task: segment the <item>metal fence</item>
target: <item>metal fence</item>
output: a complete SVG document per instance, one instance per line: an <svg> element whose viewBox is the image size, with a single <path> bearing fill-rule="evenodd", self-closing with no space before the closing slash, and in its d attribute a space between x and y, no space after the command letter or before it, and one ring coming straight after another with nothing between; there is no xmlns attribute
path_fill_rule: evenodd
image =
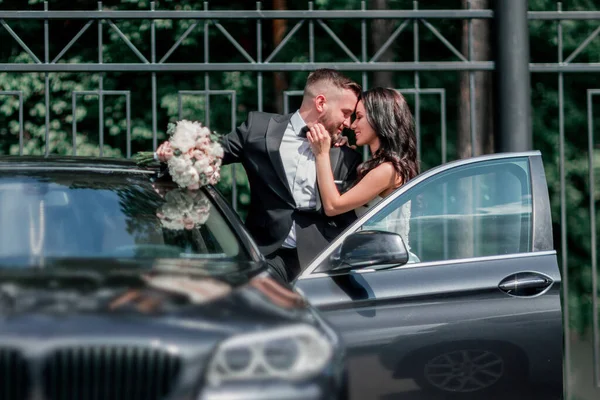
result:
<svg viewBox="0 0 600 400"><path fill-rule="evenodd" d="M480 61L474 60L471 29L474 20L495 18L493 10L420 10L418 0L411 10L368 10L364 1L358 10L315 10L311 1L306 10L281 11L263 10L262 2L256 2L256 10L210 10L208 2L200 11L160 11L152 1L148 11L123 11L105 10L100 1L96 11L51 11L46 1L43 11L0 11L0 24L31 58L29 63L0 63L0 73L44 73L46 154L50 153L49 142L51 103L50 74L67 72L99 74L98 87L94 90L72 92L72 109L74 115L79 95L95 95L98 99L100 156L103 151L105 125L104 96L125 96L127 105L126 156L131 157L131 107L131 90L104 90L104 74L114 72L146 74L151 81L152 147L156 147L158 139L157 123L159 110L157 91L159 74L178 72L204 73L204 90L178 91L178 115L182 115L182 96L203 96L205 106L205 120L210 121L211 96L227 96L231 104L231 128L235 127L238 119L237 110L239 98L235 90L211 90L211 72L244 71L255 73L257 86L256 99L257 109L262 112L265 102L263 78L266 73L285 71L308 71L322 67L333 67L340 70L360 72L363 87L369 88L369 72L384 71L413 74L414 86L398 88L406 94L412 96L419 156L423 153L421 102L424 96L438 96L440 108L439 122L441 149L439 163L448 161L447 104L448 93L444 87L422 87L421 74L433 72L443 73L463 71L469 74L469 104L475 104L475 73L479 71L496 71L498 66L492 60ZM558 85L558 167L560 182L560 258L566 298L569 285L565 142L566 138L564 94L565 74L586 74L597 79L600 75L600 63L577 62L577 58L600 33L599 26L569 56L563 53L563 24L575 21L600 21L600 11L563 11L559 2L556 11L531 11L526 14L529 21L546 21L556 26L556 35L557 53L555 62L529 63L529 71L533 74L555 74ZM591 257L589 264L592 270L595 385L600 387L600 334L598 330L597 279L596 196L593 153L595 147L593 98L600 94L600 82L587 90L587 145L588 160L590 237ZM94 27L98 30L97 63L70 63L60 62L65 54L87 30ZM50 56L49 24L55 20L82 20L86 24L58 54ZM44 21L44 55L35 54L11 27L12 21L25 19ZM165 54L157 54L156 24L158 20L190 20L194 21ZM150 58L146 57L114 23L118 20L150 20ZM113 30L136 56L140 62L108 63L103 59L103 34L105 30ZM308 26L308 62L274 61L277 55L304 26ZM208 32L214 29L224 35L246 62L211 62L211 45ZM203 62L169 63L169 57L192 34L202 34L204 42ZM441 20L468 21L468 54L464 55L435 25ZM279 45L269 54L263 54L263 23L273 20L288 20L291 27ZM316 28L333 40L349 60L330 63L316 62ZM423 31L440 41L455 57L455 61L424 61L420 59ZM412 32L412 61L380 62L381 57L403 32ZM347 20L360 25L361 35L360 50L357 55L329 25L330 20ZM368 50L368 23L373 20L392 20L398 23L380 49ZM233 20L242 21L255 29L256 50L251 55L232 31L225 28L223 22ZM23 90L0 90L0 96L18 98L19 147L22 154L24 138ZM568 328L565 332L566 379L569 383L571 342ZM290 111L290 100L301 93L299 89L286 91L283 96L285 111ZM470 127L472 144L476 139L474 107L470 107ZM72 129L73 153L76 149L77 119L73 116ZM236 208L238 196L233 179L232 203ZM569 307L564 307L565 321L569 321Z"/></svg>

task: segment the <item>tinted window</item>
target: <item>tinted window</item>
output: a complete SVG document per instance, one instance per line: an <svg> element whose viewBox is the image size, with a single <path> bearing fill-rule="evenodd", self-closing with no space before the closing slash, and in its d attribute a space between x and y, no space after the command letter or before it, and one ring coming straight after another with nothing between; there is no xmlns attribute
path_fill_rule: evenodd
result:
<svg viewBox="0 0 600 400"><path fill-rule="evenodd" d="M191 192L179 190L171 183L151 184L149 177L141 174L97 173L84 174L74 173L16 174L12 171L0 173L0 263L33 260L38 256L50 257L113 257L136 258L193 258L246 259L238 240L210 197L202 191Z"/></svg>
<svg viewBox="0 0 600 400"><path fill-rule="evenodd" d="M412 255L410 262L434 261L509 254L531 251L531 240L532 204L528 160L524 159L490 161L454 168L429 179L405 193L364 224L362 229L374 229L398 232L408 244Z"/></svg>

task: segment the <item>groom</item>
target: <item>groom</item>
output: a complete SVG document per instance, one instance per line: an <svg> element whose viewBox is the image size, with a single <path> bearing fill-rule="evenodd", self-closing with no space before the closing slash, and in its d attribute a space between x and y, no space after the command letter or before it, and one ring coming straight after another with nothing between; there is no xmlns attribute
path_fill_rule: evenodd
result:
<svg viewBox="0 0 600 400"><path fill-rule="evenodd" d="M260 112L250 112L244 122L232 132L221 138L224 154L223 164L242 163L249 179L251 199L245 225L270 264L281 276L284 281L292 281L325 246L345 229L357 217L353 211L333 217L327 217L321 207L316 178L315 159L306 137L306 129L319 121L325 126L335 143L344 128L348 128L361 92L361 86L334 69L319 69L309 74L305 85L302 103L299 110L291 114L283 115ZM357 166L362 160L359 154L347 146L331 147L330 155L335 181L346 187L355 180Z"/></svg>

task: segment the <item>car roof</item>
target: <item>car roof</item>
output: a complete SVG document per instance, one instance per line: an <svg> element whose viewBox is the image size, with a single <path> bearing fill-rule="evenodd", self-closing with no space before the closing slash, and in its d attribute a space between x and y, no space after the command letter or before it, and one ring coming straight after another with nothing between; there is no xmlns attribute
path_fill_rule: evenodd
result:
<svg viewBox="0 0 600 400"><path fill-rule="evenodd" d="M140 167L132 159L103 157L79 156L60 156L56 155L42 156L35 156L25 155L23 156L0 156L0 170L35 170L58 171L64 170L73 171L123 172L142 173L155 173L159 166L149 167Z"/></svg>

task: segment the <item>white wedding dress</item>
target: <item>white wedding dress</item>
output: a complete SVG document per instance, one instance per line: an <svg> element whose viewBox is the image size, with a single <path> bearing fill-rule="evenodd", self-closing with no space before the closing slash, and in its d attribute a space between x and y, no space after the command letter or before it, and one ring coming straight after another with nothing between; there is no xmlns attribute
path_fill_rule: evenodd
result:
<svg viewBox="0 0 600 400"><path fill-rule="evenodd" d="M409 235L410 229L411 207L411 202L409 201L400 207L394 210L383 219L376 223L371 223L365 228L396 233L400 235L409 253L409 259L408 263L413 263L419 261L418 257L410 251ZM377 196L366 204L355 209L356 217L360 217L372 208L383 199L381 196Z"/></svg>

